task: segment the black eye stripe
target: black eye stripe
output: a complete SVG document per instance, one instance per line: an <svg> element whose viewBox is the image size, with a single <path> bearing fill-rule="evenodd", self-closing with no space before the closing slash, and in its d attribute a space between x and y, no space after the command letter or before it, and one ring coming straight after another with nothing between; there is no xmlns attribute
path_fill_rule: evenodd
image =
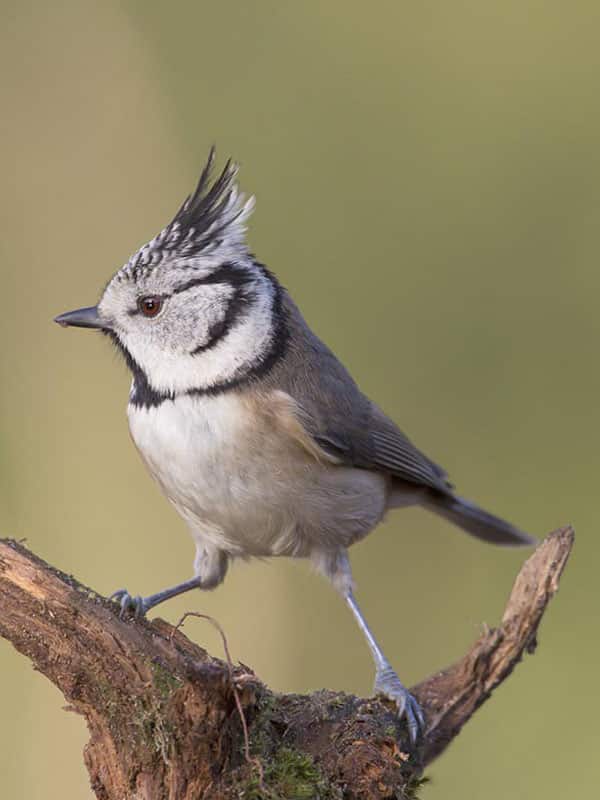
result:
<svg viewBox="0 0 600 800"><path fill-rule="evenodd" d="M178 286L173 290L173 294L178 294L200 285L221 284L228 284L234 287L240 287L246 285L252 281L253 277L249 271L243 268L228 263L221 265L215 272L201 278L195 278Z"/></svg>
<svg viewBox="0 0 600 800"><path fill-rule="evenodd" d="M163 301L174 295L179 294L197 286L206 285L211 285L226 284L236 289L247 285L252 282L254 277L250 271L244 268L229 263L225 263L218 268L215 272L201 278L196 278L179 285L175 287L170 295L168 294L157 296ZM135 316L141 313L137 306L127 311L129 316Z"/></svg>
<svg viewBox="0 0 600 800"><path fill-rule="evenodd" d="M201 278L196 278L179 285L174 288L171 294L157 295L162 302L173 295L179 294L197 286L225 284L230 286L235 289L244 287L253 281L254 277L250 271L242 267L234 265L230 263L225 263L212 273ZM137 306L127 311L129 316L135 316L141 314L140 310Z"/></svg>

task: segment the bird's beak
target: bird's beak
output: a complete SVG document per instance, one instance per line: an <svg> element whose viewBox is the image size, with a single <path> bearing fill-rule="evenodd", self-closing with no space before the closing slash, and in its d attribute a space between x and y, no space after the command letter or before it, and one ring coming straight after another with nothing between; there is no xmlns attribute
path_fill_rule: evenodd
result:
<svg viewBox="0 0 600 800"><path fill-rule="evenodd" d="M55 322L64 327L72 326L85 328L104 329L107 327L102 321L99 316L97 307L95 306L75 310L61 314L54 319Z"/></svg>

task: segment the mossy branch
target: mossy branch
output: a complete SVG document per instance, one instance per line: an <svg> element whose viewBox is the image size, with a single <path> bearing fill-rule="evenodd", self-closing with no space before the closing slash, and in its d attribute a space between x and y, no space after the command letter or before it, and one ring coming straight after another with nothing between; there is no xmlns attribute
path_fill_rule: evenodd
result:
<svg viewBox="0 0 600 800"><path fill-rule="evenodd" d="M0 540L0 632L61 690L71 707L85 717L91 734L84 755L95 795L102 800L182 800L246 798L336 798L372 800L413 797L425 766L443 751L498 684L508 676L525 652L533 652L539 622L554 593L573 544L574 531L569 526L551 533L524 564L513 587L499 628L485 630L461 661L415 686L413 691L426 713L427 731L418 751L411 748L404 725L399 723L392 707L379 699L362 699L328 690L305 695L275 695L246 667L235 667L214 658L164 621L120 620L117 606L50 566L13 540Z"/></svg>

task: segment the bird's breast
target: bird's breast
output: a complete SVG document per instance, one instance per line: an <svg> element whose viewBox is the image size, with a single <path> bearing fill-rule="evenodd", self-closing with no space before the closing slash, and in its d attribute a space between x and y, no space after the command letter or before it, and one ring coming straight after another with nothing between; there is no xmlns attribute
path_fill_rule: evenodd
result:
<svg viewBox="0 0 600 800"><path fill-rule="evenodd" d="M131 435L148 469L188 524L197 539L204 539L233 554L265 556L272 555L308 555L315 541L346 546L367 533L380 519L385 508L388 486L382 475L320 461L288 419L283 419L275 403L262 402L232 392L212 397L181 396L151 408L129 407L128 413Z"/></svg>

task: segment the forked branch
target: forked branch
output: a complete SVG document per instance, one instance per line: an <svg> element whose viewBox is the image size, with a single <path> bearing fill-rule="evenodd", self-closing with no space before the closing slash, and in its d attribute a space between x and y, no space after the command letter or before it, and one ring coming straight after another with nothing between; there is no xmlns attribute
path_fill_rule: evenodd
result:
<svg viewBox="0 0 600 800"><path fill-rule="evenodd" d="M412 690L426 713L427 731L419 750L414 751L392 708L383 701L324 691L308 695L279 695L271 692L248 667L235 667L214 658L164 621L120 620L117 606L50 566L15 541L0 539L0 632L61 690L71 707L86 718L91 737L84 754L94 792L102 800L183 800L245 798L332 798L379 800L414 796L423 768L445 749L476 710L514 668L525 652L534 651L539 622L554 593L573 545L574 531L568 526L551 533L524 564L516 580L499 627L486 630L458 663L424 680Z"/></svg>

